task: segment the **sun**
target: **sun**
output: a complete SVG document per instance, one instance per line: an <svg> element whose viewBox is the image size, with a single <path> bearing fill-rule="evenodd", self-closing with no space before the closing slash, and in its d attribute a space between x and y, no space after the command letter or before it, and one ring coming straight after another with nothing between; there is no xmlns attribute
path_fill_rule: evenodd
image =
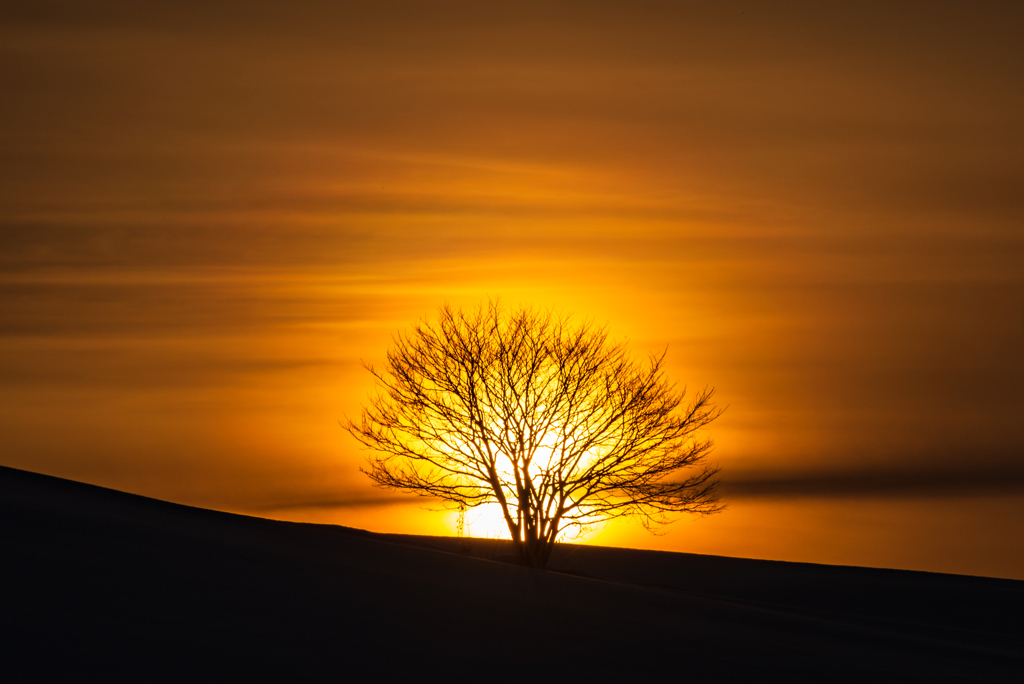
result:
<svg viewBox="0 0 1024 684"><path fill-rule="evenodd" d="M510 539L511 536L500 506L497 502L491 502L466 510L464 516L463 536L482 538Z"/></svg>
<svg viewBox="0 0 1024 684"><path fill-rule="evenodd" d="M499 504L496 501L467 509L464 514L461 536L477 538L496 539L512 539ZM585 542L599 533L603 528L605 524L596 524L587 527L582 532L574 528L565 529L559 532L557 542ZM459 515L458 511L450 511L446 516L445 525L456 535L460 535L458 519Z"/></svg>
<svg viewBox="0 0 1024 684"><path fill-rule="evenodd" d="M451 511L445 516L445 523L456 536L492 539L511 539L511 535L500 505L496 500L463 510L461 517L459 510ZM534 464L537 469L532 475L538 489L545 472L552 467L552 463L556 460L555 453L554 436L548 435L538 448L534 458ZM555 541L563 542L572 541L578 542L585 541L593 537L606 526L602 523L596 523L580 529L574 526L565 528L559 531ZM496 457L495 466L500 480L509 485L515 480L514 472L515 468L510 458L502 453Z"/></svg>

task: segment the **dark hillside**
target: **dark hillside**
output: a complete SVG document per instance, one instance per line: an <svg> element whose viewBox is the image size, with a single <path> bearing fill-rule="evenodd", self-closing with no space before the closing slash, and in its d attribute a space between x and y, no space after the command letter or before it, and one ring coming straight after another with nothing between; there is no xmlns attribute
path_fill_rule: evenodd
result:
<svg viewBox="0 0 1024 684"><path fill-rule="evenodd" d="M429 681L473 679L547 681L557 678L637 681L654 677L696 681L1022 681L1024 673L1019 617L1024 606L1024 582L999 580L568 546L557 564L600 579L531 570L458 553L457 540L378 535L342 527L285 523L192 508L12 469L0 468L0 527L4 552L1 619L4 681L352 681L405 678ZM497 551L480 542L473 553L484 555Z"/></svg>
<svg viewBox="0 0 1024 684"><path fill-rule="evenodd" d="M552 569L581 576L717 599L852 624L865 625L942 640L947 638L983 649L998 645L1012 651L1024 646L1024 581L911 571L760 560L571 544L563 544L552 557ZM409 535L386 535L397 541L483 558L496 558L513 553L507 540L424 537Z"/></svg>

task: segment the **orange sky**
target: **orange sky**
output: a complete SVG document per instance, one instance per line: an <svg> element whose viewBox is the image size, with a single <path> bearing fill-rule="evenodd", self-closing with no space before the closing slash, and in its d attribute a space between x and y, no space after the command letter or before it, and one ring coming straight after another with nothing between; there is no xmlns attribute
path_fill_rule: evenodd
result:
<svg viewBox="0 0 1024 684"><path fill-rule="evenodd" d="M0 19L0 425L0 463L198 505L283 518L336 522L378 530L444 533L450 521L369 486L357 469L362 456L336 421L356 413L371 384L358 359L380 362L393 334L447 302L470 306L489 296L566 310L603 323L641 355L668 347L669 376L692 386L713 385L728 412L713 426L730 509L714 518L677 523L661 538L622 524L592 537L602 543L770 558L914 568L1024 578L1024 53L1017 36L1024 11L996 3L851 3L825 10L817 4L607 3L537 3L497 9L476 3L241 3L215 10L199 2L149 10L132 3L10 3Z"/></svg>

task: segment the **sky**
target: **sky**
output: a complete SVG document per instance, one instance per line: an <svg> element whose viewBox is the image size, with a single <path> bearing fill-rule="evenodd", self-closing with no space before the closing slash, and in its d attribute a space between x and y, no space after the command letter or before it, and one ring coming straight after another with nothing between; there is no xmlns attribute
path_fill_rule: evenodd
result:
<svg viewBox="0 0 1024 684"><path fill-rule="evenodd" d="M396 532L453 534L453 516L425 510L415 497L373 488L358 469L365 455L338 422L357 414L374 385L360 361L381 364L393 337L446 304L471 308L488 299L554 309L603 325L641 358L667 350L666 371L680 386L713 387L725 413L710 428L728 510L704 519L681 519L655 537L628 520L591 533L589 543L789 560L1024 578L1024 52L1018 39L1024 8L1007 3L902 3L518 2L499 7L473 2L220 3L50 2L4 2L0 16L0 464L219 510Z"/></svg>

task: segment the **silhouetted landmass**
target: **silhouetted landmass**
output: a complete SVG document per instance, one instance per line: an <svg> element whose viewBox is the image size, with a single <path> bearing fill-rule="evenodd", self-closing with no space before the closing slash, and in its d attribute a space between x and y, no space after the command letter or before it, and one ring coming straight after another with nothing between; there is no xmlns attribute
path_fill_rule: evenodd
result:
<svg viewBox="0 0 1024 684"><path fill-rule="evenodd" d="M4 681L358 681L371 678L427 680L593 679L671 677L673 681L943 681L1024 682L1024 582L929 573L788 563L574 545L559 546L548 572L495 561L508 554L507 542L377 534L336 526L279 522L188 507L8 468L0 468L0 523L3 534L2 630Z"/></svg>

